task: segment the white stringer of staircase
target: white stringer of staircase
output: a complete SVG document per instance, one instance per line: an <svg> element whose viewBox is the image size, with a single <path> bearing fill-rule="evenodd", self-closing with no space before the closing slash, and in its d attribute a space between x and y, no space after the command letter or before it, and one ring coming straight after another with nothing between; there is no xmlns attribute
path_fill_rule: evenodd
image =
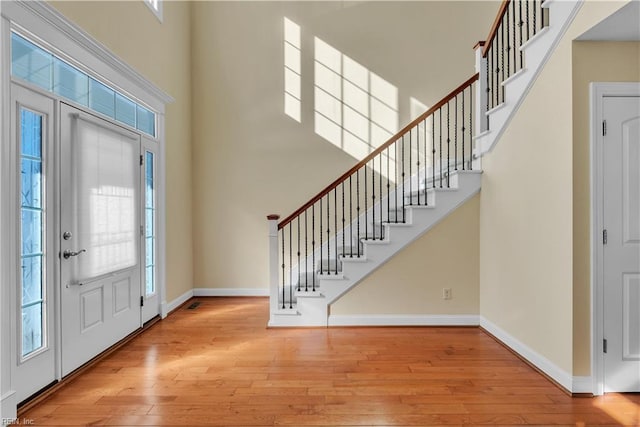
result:
<svg viewBox="0 0 640 427"><path fill-rule="evenodd" d="M450 188L428 189L429 206L412 206L406 202L404 209L405 223L380 222L371 225L384 230L384 240L371 240L364 238L349 244L362 246L364 256L352 257L339 255L330 259L319 260L311 272L300 273L315 275L315 292L294 290L294 298L283 307L279 294L282 290L278 285L279 272L277 220L270 220L269 231L271 260L270 264L270 327L317 326L328 326L330 305L412 242L430 229L480 191L481 183L480 158L495 146L545 64L580 8L582 1L562 0L548 0L542 5L549 10L549 25L522 46L525 63L524 68L502 83L505 89L505 102L486 112L486 66L481 54L481 46L476 51L476 70L479 74L476 96L476 122L480 125L479 134L475 137L474 162L474 171L457 171L450 175ZM319 274L330 265L335 266L335 272ZM410 200L417 195L413 193L395 196ZM369 221L368 211L364 216L364 220ZM419 182L418 177L412 176L414 182Z"/></svg>

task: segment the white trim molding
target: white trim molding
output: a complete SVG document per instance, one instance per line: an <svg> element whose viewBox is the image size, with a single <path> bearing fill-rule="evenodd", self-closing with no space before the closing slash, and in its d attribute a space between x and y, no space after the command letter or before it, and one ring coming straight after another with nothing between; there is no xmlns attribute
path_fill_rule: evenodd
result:
<svg viewBox="0 0 640 427"><path fill-rule="evenodd" d="M601 128L604 117L602 106L605 97L616 96L640 96L640 82L598 82L590 84L590 148L591 152L590 161L591 233L591 361L593 388L593 395L602 395L604 391L604 355L601 347L604 336L604 261L601 237L604 228L603 219L603 205L604 201L603 188L603 153L602 148L603 138Z"/></svg>
<svg viewBox="0 0 640 427"><path fill-rule="evenodd" d="M495 324L490 321L483 316L480 316L480 326L522 357L543 372L568 391L573 393L573 376L559 367L548 359L526 345Z"/></svg>
<svg viewBox="0 0 640 427"><path fill-rule="evenodd" d="M7 361L11 359L6 351L11 348L5 342L10 334L6 327L0 327L0 420L15 416L16 404L7 405L11 410L5 407L6 394L11 384L10 378L6 378L11 374ZM7 42L2 40L6 37L8 24L2 15L3 3L4 2L0 1L0 100L6 100L9 94L8 87L7 64L6 62L9 55L7 51ZM11 120L5 117L8 111L5 101L0 101L0 138L4 141L9 141L9 127L5 125ZM4 307L3 302L6 298L3 294L8 291L8 286L3 285L8 281L3 271L0 275L0 325L6 324L8 314ZM0 147L0 195L4 196L3 183L6 178L3 158L7 155L3 152L9 144L2 144ZM6 241L5 232L3 224L3 217L2 213L5 208L4 198L0 196L0 242ZM3 259L8 255L5 251L7 246L0 243L0 268L4 271Z"/></svg>
<svg viewBox="0 0 640 427"><path fill-rule="evenodd" d="M269 288L199 288L197 287L193 289L193 295L196 297L269 297Z"/></svg>
<svg viewBox="0 0 640 427"><path fill-rule="evenodd" d="M423 315L417 314L413 315L391 314L382 314L378 315L330 315L328 318L328 326L479 326L479 315L472 314L458 315Z"/></svg>
<svg viewBox="0 0 640 427"><path fill-rule="evenodd" d="M15 391L9 391L0 396L0 411L1 415L0 422L0 426L3 426L9 424L9 422L17 417L17 404L16 395Z"/></svg>
<svg viewBox="0 0 640 427"><path fill-rule="evenodd" d="M572 383L572 388L571 393L589 394L593 393L593 376L574 376Z"/></svg>
<svg viewBox="0 0 640 427"><path fill-rule="evenodd" d="M98 73L101 77L158 112L164 113L164 105L173 102L173 98L111 52L105 46L44 1L20 1L4 1L2 13L10 19L13 26L19 27L38 39L39 43L79 68L92 74Z"/></svg>
<svg viewBox="0 0 640 427"><path fill-rule="evenodd" d="M160 312L161 318L164 319L171 312L190 299L194 296L193 290L189 290L168 303L164 302L161 303Z"/></svg>

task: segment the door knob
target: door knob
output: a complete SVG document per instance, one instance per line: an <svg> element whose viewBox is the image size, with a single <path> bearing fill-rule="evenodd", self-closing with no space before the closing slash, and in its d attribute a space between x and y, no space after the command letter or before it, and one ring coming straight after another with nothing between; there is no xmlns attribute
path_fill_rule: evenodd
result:
<svg viewBox="0 0 640 427"><path fill-rule="evenodd" d="M74 257L84 252L86 252L86 249L82 249L79 251L73 251L65 250L63 253L63 258L65 259L69 259L70 257Z"/></svg>

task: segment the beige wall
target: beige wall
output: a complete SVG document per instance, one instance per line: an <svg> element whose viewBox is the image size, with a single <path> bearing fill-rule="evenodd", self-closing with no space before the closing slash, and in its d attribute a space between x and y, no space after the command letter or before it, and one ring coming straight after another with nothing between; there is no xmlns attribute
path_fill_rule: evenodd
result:
<svg viewBox="0 0 640 427"><path fill-rule="evenodd" d="M410 97L430 106L474 73L472 46L486 35L499 5L493 2L200 2L193 6L193 34L194 134L194 226L195 286L209 288L267 288L267 213L278 213L285 217L357 161L314 133L313 108L313 37L317 36L398 88L400 125L410 119ZM283 17L300 24L302 36L302 122L298 123L283 114ZM454 15L457 19L442 19Z"/></svg>
<svg viewBox="0 0 640 427"><path fill-rule="evenodd" d="M167 240L166 255L167 301L171 301L193 287L192 240L191 141L191 87L190 74L191 58L190 35L190 4L185 2L164 1L164 19L162 24L142 1L108 1L104 2L90 1L72 2L51 2L55 8L98 40L123 60L174 98L175 102L167 106L165 131L166 135L166 236Z"/></svg>
<svg viewBox="0 0 640 427"><path fill-rule="evenodd" d="M483 159L483 180L480 213L480 314L569 374L573 374L574 348L573 306L574 300L574 208L573 131L572 40L622 6L624 2L585 2L574 21L545 67L502 138L492 152ZM577 348L584 348L583 343L576 343Z"/></svg>
<svg viewBox="0 0 640 427"><path fill-rule="evenodd" d="M590 189L590 95L589 84L593 82L619 82L640 81L640 42L593 42L582 41L573 43L572 50L573 72L573 230L573 261L574 311L573 315L574 341L573 351L574 375L590 375L590 339L591 295L590 280L591 276L590 251L590 212L591 208Z"/></svg>
<svg viewBox="0 0 640 427"><path fill-rule="evenodd" d="M480 194L467 202L377 270L331 306L331 315L402 314L418 315L431 314L479 314L479 220ZM452 288L452 299L446 301L442 299L442 288Z"/></svg>

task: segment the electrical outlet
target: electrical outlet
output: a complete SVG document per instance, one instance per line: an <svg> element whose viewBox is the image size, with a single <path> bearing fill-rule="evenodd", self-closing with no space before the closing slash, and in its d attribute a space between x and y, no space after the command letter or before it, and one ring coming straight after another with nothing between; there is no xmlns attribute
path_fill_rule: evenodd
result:
<svg viewBox="0 0 640 427"><path fill-rule="evenodd" d="M449 300L452 299L452 292L451 288L443 288L442 298L445 300Z"/></svg>

